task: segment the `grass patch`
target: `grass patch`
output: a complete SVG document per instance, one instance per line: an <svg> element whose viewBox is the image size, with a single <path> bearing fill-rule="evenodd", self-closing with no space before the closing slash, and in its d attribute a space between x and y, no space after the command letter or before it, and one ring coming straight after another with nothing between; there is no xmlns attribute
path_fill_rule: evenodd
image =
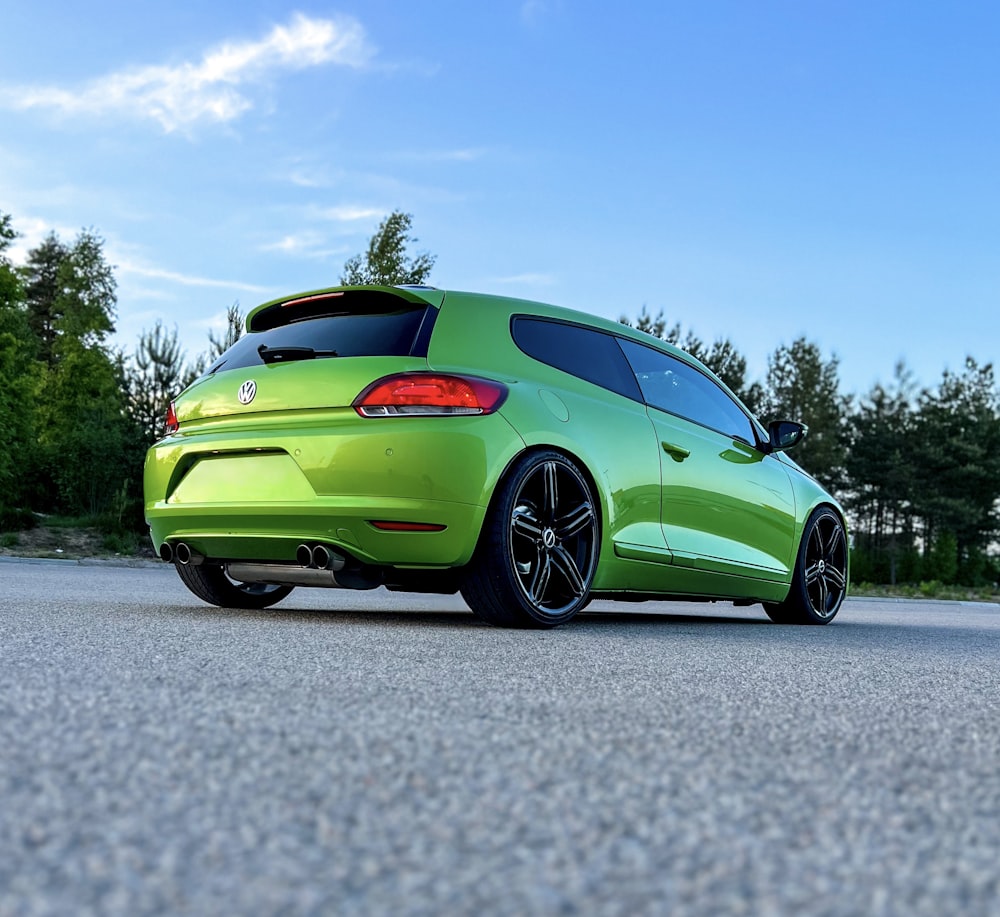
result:
<svg viewBox="0 0 1000 917"><path fill-rule="evenodd" d="M921 598L954 601L974 601L1000 603L1000 593L992 586L973 587L941 584L937 579L914 584L880 585L864 582L851 585L849 592L850 596L859 596L879 598Z"/></svg>
<svg viewBox="0 0 1000 917"><path fill-rule="evenodd" d="M15 533L4 533L0 535L0 548L8 548L17 546L20 542L19 536Z"/></svg>

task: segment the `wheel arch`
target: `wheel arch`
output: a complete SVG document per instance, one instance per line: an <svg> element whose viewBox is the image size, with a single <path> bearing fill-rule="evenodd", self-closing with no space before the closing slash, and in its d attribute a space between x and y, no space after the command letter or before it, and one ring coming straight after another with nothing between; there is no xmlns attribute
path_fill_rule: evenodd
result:
<svg viewBox="0 0 1000 917"><path fill-rule="evenodd" d="M477 547L482 538L486 523L515 465L527 455L544 452L555 452L572 461L582 474L596 502L599 543L603 544L603 540L608 512L603 493L597 483L597 479L586 461L572 450L560 445L541 442L527 445L512 456L498 477L493 487L476 540Z"/></svg>

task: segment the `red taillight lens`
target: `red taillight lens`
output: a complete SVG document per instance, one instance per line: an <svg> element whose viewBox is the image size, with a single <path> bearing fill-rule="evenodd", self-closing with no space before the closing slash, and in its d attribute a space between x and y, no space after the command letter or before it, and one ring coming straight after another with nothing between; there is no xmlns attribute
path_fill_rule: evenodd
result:
<svg viewBox="0 0 1000 917"><path fill-rule="evenodd" d="M507 395L507 387L499 383L474 377L445 374L415 372L392 375L376 381L360 393L352 404L362 417L413 415L479 415L492 413L500 407Z"/></svg>
<svg viewBox="0 0 1000 917"><path fill-rule="evenodd" d="M174 402L171 402L168 408L165 420L164 435L169 435L177 431L179 427L179 423L177 419Z"/></svg>

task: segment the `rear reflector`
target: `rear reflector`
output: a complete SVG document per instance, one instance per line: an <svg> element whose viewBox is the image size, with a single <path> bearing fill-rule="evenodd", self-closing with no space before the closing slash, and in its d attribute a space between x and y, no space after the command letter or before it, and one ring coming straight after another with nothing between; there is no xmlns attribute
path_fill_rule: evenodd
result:
<svg viewBox="0 0 1000 917"><path fill-rule="evenodd" d="M499 383L475 377L426 372L399 373L379 379L361 392L353 403L355 410L364 417L401 416L481 415L493 413L500 407L507 395L507 387Z"/></svg>
<svg viewBox="0 0 1000 917"><path fill-rule="evenodd" d="M374 520L369 520L369 524L382 531L403 532L438 532L446 529L446 525L426 523L396 521Z"/></svg>

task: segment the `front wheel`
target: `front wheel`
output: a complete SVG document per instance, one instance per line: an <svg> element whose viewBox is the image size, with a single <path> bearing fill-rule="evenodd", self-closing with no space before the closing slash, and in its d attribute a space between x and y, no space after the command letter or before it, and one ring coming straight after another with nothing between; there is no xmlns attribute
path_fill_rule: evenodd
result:
<svg viewBox="0 0 1000 917"><path fill-rule="evenodd" d="M847 591L848 550L845 531L841 519L832 509L821 507L812 513L805 527L796 562L791 589L787 598L779 604L764 603L764 609L773 622L784 624L828 624L837 614Z"/></svg>
<svg viewBox="0 0 1000 917"><path fill-rule="evenodd" d="M221 565L211 564L188 565L174 564L181 579L190 591L205 602L227 608L252 609L260 609L268 607L282 600L292 591L293 587L262 583L247 583L234 580L229 577Z"/></svg>
<svg viewBox="0 0 1000 917"><path fill-rule="evenodd" d="M495 626L549 628L565 623L587 604L596 568L599 546L599 525L595 499L580 469L567 456L548 451L527 454L516 462L505 477L495 497L460 592L477 617Z"/></svg>

